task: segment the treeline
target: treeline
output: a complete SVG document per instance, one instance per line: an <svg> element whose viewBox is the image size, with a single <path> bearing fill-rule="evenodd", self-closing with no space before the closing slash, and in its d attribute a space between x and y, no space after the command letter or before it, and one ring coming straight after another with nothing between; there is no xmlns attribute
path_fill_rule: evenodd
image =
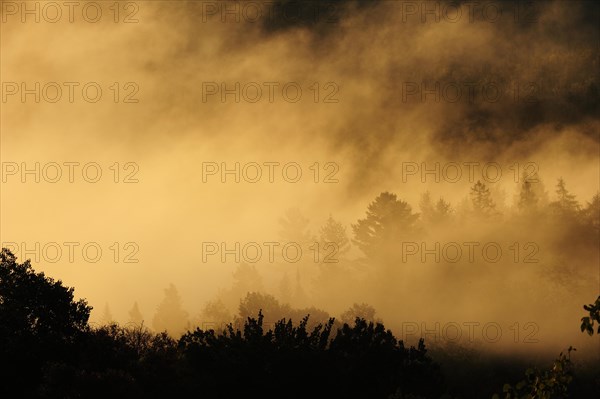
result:
<svg viewBox="0 0 600 399"><path fill-rule="evenodd" d="M29 262L19 263L11 252L3 248L0 257L0 397L39 398L157 398L172 397L237 398L241 397L294 398L384 398L388 399L481 398L503 390L501 398L566 398L570 392L585 398L600 394L600 387L592 382L597 369L581 370L574 376L570 353L560 356L549 370L527 369L524 380L514 385L502 383L516 379L514 364L491 359L491 364L483 362L480 354L465 355L458 347L451 350L439 348L447 365L444 369L430 357L422 339L414 346L408 347L381 323L369 321L359 315L374 318L375 310L367 305L356 305L345 313L341 323L332 319L309 326L310 315L306 315L298 322L283 318L266 328L262 310L254 317L247 317L241 325L230 324L221 330L195 328L176 339L165 332L154 333L143 326L121 328L117 323L94 328L88 324L91 308L84 300L74 300L73 290L33 270ZM240 315L254 311L253 306L271 301L273 316L291 311L288 307L265 295L251 293L240 305ZM581 330L593 334L596 329L600 331L600 296L596 303L584 306L588 316L582 318ZM451 371L452 380L445 379L442 370ZM343 322L356 315L351 323Z"/></svg>
<svg viewBox="0 0 600 399"><path fill-rule="evenodd" d="M143 327L124 328L114 324L92 329L88 323L91 309L84 300L74 301L73 289L34 271L28 261L19 264L9 250L3 249L0 260L0 397L78 398L152 398L200 396L208 398L271 397L303 398L312 397L376 398L401 397L410 394L425 398L438 398L442 391L441 373L429 356L422 339L416 347L407 347L382 325L357 318L352 325L344 324L334 330L334 320L308 328L308 314L298 324L282 318L269 329L264 328L262 312L245 320L240 329L230 325L222 332L197 328L184 334L177 341L165 332L154 333Z"/></svg>
<svg viewBox="0 0 600 399"><path fill-rule="evenodd" d="M279 235L282 241L298 243L306 255L298 263L287 263L280 259L273 265L265 262L253 264L241 263L234 269L231 287L222 287L215 297L203 304L192 304L188 313L173 283L165 289L163 298L153 314L144 314L136 302L130 310L127 323L139 326L142 322L156 331L169 330L174 336L196 326L212 328L233 322L239 324L262 308L268 324L283 317L298 320L310 313L314 321L325 322L331 315L340 316L354 301L367 302L376 306L385 320L391 321L390 310L395 311L394 297L407 303L417 299L410 288L422 283L439 289L431 289L427 296L433 303L442 290L454 290L457 295L465 294L464 279L494 280L495 285L486 288L490 298L497 288L503 299L513 286L501 288L517 273L524 276L536 293L527 303L533 314L538 307L546 307L547 299L572 306L554 292L580 292L587 298L596 287L588 275L596 273L600 235L600 194L582 205L568 189L563 179L558 179L554 195L550 196L538 175L523 175L511 209L498 204L499 194L480 181L473 184L463 201L453 205L441 197L435 200L429 192L423 193L417 210L393 193L385 192L377 196L367 207L365 216L353 223L349 232L345 225L330 215L316 233L310 230L311 223L297 208L291 209L281 218ZM491 263L482 258L482 246L491 241L505 252L497 263ZM440 249L447 243L456 243L464 252L456 263L447 262ZM115 322L107 303L103 312L94 315L101 324ZM479 257L470 263L464 242L476 242ZM419 251L408 256L404 245L406 241L414 243L410 248ZM412 284L408 285L405 273L412 265ZM321 250L321 256L315 262L315 242ZM251 308L252 312L238 312L241 300L243 307ZM425 254L425 248L431 251L438 245L437 254ZM525 286L511 297L519 298ZM268 274L271 281L268 285L262 277Z"/></svg>

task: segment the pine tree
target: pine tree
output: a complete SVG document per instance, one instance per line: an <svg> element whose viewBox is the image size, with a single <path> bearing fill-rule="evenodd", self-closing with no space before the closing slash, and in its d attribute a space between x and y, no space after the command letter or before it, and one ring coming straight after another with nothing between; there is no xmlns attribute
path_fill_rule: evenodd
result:
<svg viewBox="0 0 600 399"><path fill-rule="evenodd" d="M553 202L552 205L559 214L566 215L572 215L579 211L580 207L575 195L571 194L566 188L566 183L562 177L558 179L558 180L555 192L557 196L557 201Z"/></svg>
<svg viewBox="0 0 600 399"><path fill-rule="evenodd" d="M413 214L411 206L407 203L397 199L396 194L385 192L377 197L368 207L366 214L366 218L357 220L357 223L352 225L355 239L351 240L368 256L371 257L385 254L379 252L382 250L398 249L397 245L398 239L409 236L414 230L414 224L420 214Z"/></svg>
<svg viewBox="0 0 600 399"><path fill-rule="evenodd" d="M587 225L597 232L600 232L600 193L596 193L592 199L592 201L587 203L586 207L583 211L584 218Z"/></svg>
<svg viewBox="0 0 600 399"><path fill-rule="evenodd" d="M346 227L342 225L342 223L337 221L330 215L325 224L320 228L320 240L319 253L322 254L321 259L326 255L332 253L331 245L335 245L335 254L331 257L337 259L337 255L343 255L350 250L350 241L346 232Z"/></svg>
<svg viewBox="0 0 600 399"><path fill-rule="evenodd" d="M434 206L432 202L430 193L431 192L427 191L422 194L419 204L421 215L422 220L426 223L432 223L435 219L435 211Z"/></svg>
<svg viewBox="0 0 600 399"><path fill-rule="evenodd" d="M523 173L523 179L519 196L518 208L523 212L535 210L537 208L538 200L537 194L535 192L534 185L537 181L537 177L530 177Z"/></svg>
<svg viewBox="0 0 600 399"><path fill-rule="evenodd" d="M489 190L484 183L478 180L476 184L471 188L471 197L473 208L476 214L482 216L491 216L496 213L494 201L491 199L491 195Z"/></svg>
<svg viewBox="0 0 600 399"><path fill-rule="evenodd" d="M202 324L200 327L203 329L213 329L216 331L222 331L227 323L232 322L233 318L229 311L225 305L221 300L217 299L217 300L207 302L202 311L201 315L200 320Z"/></svg>
<svg viewBox="0 0 600 399"><path fill-rule="evenodd" d="M449 218L452 213L452 208L450 203L446 201L441 197L440 197L437 203L435 208L436 216L437 220L441 222L445 221Z"/></svg>
<svg viewBox="0 0 600 399"><path fill-rule="evenodd" d="M188 313L183 308L181 299L176 288L172 283L165 291L165 296L163 300L159 305L156 313L153 319L153 326L156 331L167 331L175 336L183 333L188 326Z"/></svg>
<svg viewBox="0 0 600 399"><path fill-rule="evenodd" d="M367 322L382 323L381 319L375 317L376 312L374 307L368 304L364 303L359 304L355 302L351 307L341 314L340 318L341 322L353 326L357 317L366 320Z"/></svg>
<svg viewBox="0 0 600 399"><path fill-rule="evenodd" d="M139 309L137 301L135 301L133 306L131 310L129 312L129 322L137 326L141 326L143 323L144 319Z"/></svg>
<svg viewBox="0 0 600 399"><path fill-rule="evenodd" d="M419 205L421 213L422 220L426 223L434 224L446 221L449 217L452 212L452 208L449 202L446 202L441 196L434 206L429 191L427 191L421 195L421 199Z"/></svg>
<svg viewBox="0 0 600 399"><path fill-rule="evenodd" d="M232 274L234 280L232 290L234 294L241 298L249 292L257 292L263 290L263 282L260 274L254 265L249 265L246 263L241 263Z"/></svg>

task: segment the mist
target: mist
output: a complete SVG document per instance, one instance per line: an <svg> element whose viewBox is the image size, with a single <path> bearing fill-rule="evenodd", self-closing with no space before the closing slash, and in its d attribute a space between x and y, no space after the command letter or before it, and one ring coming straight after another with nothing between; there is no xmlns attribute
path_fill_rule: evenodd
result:
<svg viewBox="0 0 600 399"><path fill-rule="evenodd" d="M102 1L99 22L89 23L77 7L70 23L65 5L57 23L46 22L41 2L39 23L29 14L22 23L22 3L3 2L1 40L2 89L0 155L2 162L0 242L22 261L29 258L36 269L75 288L75 296L88 299L94 324L131 322L130 310L136 301L146 326L178 335L192 328L243 320L239 305L250 291L270 296L296 310L314 308L338 319L355 304L368 304L395 335L413 343L422 337L440 345L449 340L495 353L520 353L551 358L572 344L583 358L600 356L598 340L581 334L582 306L592 301L599 289L598 194L600 187L598 4L590 2L444 2L343 1L330 3L149 1L120 3L118 16ZM408 205L415 220L402 219L394 232L376 233L366 252L355 228L381 193L392 193ZM152 325L153 318L172 283L187 315L186 325ZM484 183L494 211L477 209L472 192L478 181ZM347 242L332 241L322 230L330 217L345 231ZM559 177L578 203L564 212L556 191ZM380 227L396 217L393 200L381 209ZM447 214L435 213L422 196L428 191L433 208L441 197L449 206ZM208 305L217 303L226 320L216 320ZM536 193L531 208L523 198L524 189ZM293 256L297 245L303 254L297 262ZM287 243L295 243L289 253L281 250Z"/></svg>

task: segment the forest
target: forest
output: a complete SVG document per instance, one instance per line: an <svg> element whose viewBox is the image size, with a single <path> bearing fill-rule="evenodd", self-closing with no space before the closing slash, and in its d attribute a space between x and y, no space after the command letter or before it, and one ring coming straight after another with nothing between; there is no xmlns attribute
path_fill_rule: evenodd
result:
<svg viewBox="0 0 600 399"><path fill-rule="evenodd" d="M421 268L453 264L441 256L407 258L399 242L426 239L454 224L466 225L481 224L479 239L502 241L484 226L502 234L512 225L518 225L521 234L542 247L552 242L559 246L557 250L588 254L595 261L581 264L581 272L594 272L600 235L600 198L598 194L582 206L567 189L563 178L558 180L551 200L538 176L524 177L512 208L498 210L493 192L479 180L469 191L470 204L454 206L440 198L435 202L428 192L422 195L418 213L393 193L383 192L367 207L366 217L351 225L354 238L350 239L343 225L330 216L316 238L306 231L306 219L296 210L281 219L282 238L307 246L314 242L334 245L336 259L305 262L295 266L295 284L286 273L279 283L279 293L268 293L257 266L240 263L233 274L234 283L190 318L174 285L168 286L152 320L145 320L136 301L125 324L114 322L107 305L99 322L90 322L92 308L85 299L75 299L73 288L35 271L27 259L21 264L10 250L2 249L0 273L0 391L5 398L19 388L25 397L58 398L155 397L183 397L191 395L210 398L255 397L418 398L539 398L596 397L600 391L600 370L597 350L600 331L600 297L593 303L582 303L579 295L555 298L554 303L541 294L552 282L566 291L555 291L556 297L576 288L586 293L593 293L596 276L578 282L574 271L546 268L547 275L529 271L523 276L536 279L519 285L519 290L540 286L527 304L519 301L519 312L546 307L542 315L554 325L566 306L578 322L560 328L578 332L587 341L579 349L567 341L549 345L554 352L552 360L546 356L528 357L513 347L514 353L492 351L478 340L453 338L429 330L413 331L412 341L397 316L429 312L424 302L409 301L418 291L401 292L406 276L423 285L420 274L407 274L405 268L415 263ZM334 298L347 307L337 318L314 304L326 303L322 298ZM506 278L519 267L528 266L513 254L501 263ZM555 252L539 251L533 263L553 264L558 258ZM445 285L456 288L464 280L457 268L451 277L445 276ZM484 280L486 273L496 273L484 260L470 260L483 268L477 275ZM414 309L397 309L395 315L387 309L399 298ZM427 292L431 304L444 299L440 290ZM353 245L363 254L354 260L345 257ZM448 271L427 269L428 280ZM355 282L361 278L364 292L377 292L368 298ZM470 300L468 295L456 295L457 302ZM504 299L497 304L511 308L513 303ZM570 279L557 280L562 273L570 273ZM451 232L458 241L462 228ZM465 268L469 261L459 260L458 265ZM387 326L381 318L391 319Z"/></svg>

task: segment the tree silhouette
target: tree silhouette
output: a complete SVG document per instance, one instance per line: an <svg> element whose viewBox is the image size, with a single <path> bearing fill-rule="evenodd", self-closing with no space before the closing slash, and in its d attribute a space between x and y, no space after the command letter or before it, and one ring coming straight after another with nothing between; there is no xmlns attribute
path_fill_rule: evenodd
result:
<svg viewBox="0 0 600 399"><path fill-rule="evenodd" d="M310 315L312 320L316 322L326 322L329 318L329 314L322 310L314 307L306 308L292 308L288 303L281 303L272 295L253 292L248 294L240 302L238 316L235 321L235 325L240 325L246 320L259 312L264 316L265 322L271 324L282 319L290 319L297 323L301 321L305 316Z"/></svg>
<svg viewBox="0 0 600 399"><path fill-rule="evenodd" d="M351 248L351 243L346 231L346 227L340 222L334 219L331 214L320 230L319 245L319 254L317 268L317 272L310 277L312 299L319 301L320 300L327 301L330 305L337 300L343 301L341 294L351 282L348 279L350 278L349 267L350 262L347 255ZM336 293L336 299L332 300L332 293Z"/></svg>
<svg viewBox="0 0 600 399"><path fill-rule="evenodd" d="M261 291L263 287L262 277L254 265L249 265L246 263L241 263L232 274L234 281L232 289L233 292L238 298L248 292L255 291Z"/></svg>
<svg viewBox="0 0 600 399"><path fill-rule="evenodd" d="M357 220L357 223L352 225L354 236L353 242L369 257L377 257L393 248L398 248L397 240L407 236L413 230L415 222L419 215L412 213L412 209L410 205L404 201L398 200L396 195L388 192L383 192L367 207L366 218Z"/></svg>
<svg viewBox="0 0 600 399"><path fill-rule="evenodd" d="M244 297L248 292L262 292L264 289L262 276L254 265L250 265L244 262L238 264L232 274L233 283L230 289L224 289L219 293L218 297L228 309L236 309L239 303L240 299Z"/></svg>
<svg viewBox="0 0 600 399"><path fill-rule="evenodd" d="M240 301L239 308L239 317L238 322L241 322L257 314L260 310L268 322L274 322L283 318L289 317L291 313L291 307L287 304L280 304L274 296L268 294L264 294L256 292L250 292Z"/></svg>
<svg viewBox="0 0 600 399"><path fill-rule="evenodd" d="M275 392L288 398L305 398L310 391L310 397L371 398L387 398L399 391L405 397L440 398L442 389L440 370L427 355L423 341L416 347L408 348L381 324L368 323L358 318L352 325L345 324L331 337L334 320L308 328L309 317L304 317L297 324L285 319L278 320L271 329L265 326L266 317L259 311L258 318L250 317L245 321L242 329L236 331L231 325L223 334L197 329L182 336L178 344L182 359L182 374L198 384L205 397L247 397L250 393Z"/></svg>
<svg viewBox="0 0 600 399"><path fill-rule="evenodd" d="M131 310L128 312L129 316L129 322L132 323L137 326L141 326L142 325L144 320L143 316L140 311L138 306L138 302L136 301L133 306Z"/></svg>
<svg viewBox="0 0 600 399"><path fill-rule="evenodd" d="M74 301L73 294L74 288L65 288L60 280L56 281L46 276L43 272L37 273L32 269L29 259L22 264L16 263L16 258L8 249L2 249L0 256L0 333L3 338L9 340L19 340L29 336L53 340L66 340L73 335L86 329L91 309L85 300Z"/></svg>
<svg viewBox="0 0 600 399"><path fill-rule="evenodd" d="M358 318L373 322L377 322L381 323L381 320L375 318L375 314L376 312L374 307L365 303L360 304L354 303L352 307L342 313L340 318L342 323L351 324Z"/></svg>
<svg viewBox="0 0 600 399"><path fill-rule="evenodd" d="M481 216L488 217L493 215L496 213L494 200L493 202L490 192L486 185L479 180L478 180L472 188L470 193L473 207L473 209L476 215Z"/></svg>
<svg viewBox="0 0 600 399"><path fill-rule="evenodd" d="M341 222L334 220L330 213L330 216L320 230L320 234L319 238L320 242L320 246L319 251L324 254L329 252L328 250L332 243L335 247L335 253L334 257L344 256L350 249L350 241L347 235L345 226Z"/></svg>
<svg viewBox="0 0 600 399"><path fill-rule="evenodd" d="M559 215L564 216L574 216L579 209L580 209L580 205L576 199L575 195L571 194L566 188L566 184L563 178L559 178L557 183L555 193L556 191L557 200L551 203L551 205Z"/></svg>
<svg viewBox="0 0 600 399"><path fill-rule="evenodd" d="M330 318L327 312L313 307L297 310L267 294L248 293L239 305L239 329L230 324L224 328L197 329L185 333L176 341L166 333L153 333L143 326L121 327L115 324L93 328L87 324L91 309L83 300L73 300L73 289L33 271L28 261L20 265L10 250L0 252L0 397L87 398L125 397L130 398L181 397L203 396L208 398L253 397L265 392L288 398L327 397L390 399L397 398L490 397L495 381L508 381L516 363L501 361L505 369L512 368L511 373L490 375L491 385L487 379L477 385L473 380L490 372L490 368L478 370L482 362L470 363L461 372L469 375L451 388L444 383L439 367L429 356L423 340L415 347L408 347L375 319L375 309L369 305L356 303L342 315L343 325ZM526 379L514 387L506 383L505 398L544 397L565 397L568 388L572 397L597 397L597 390L580 383L586 377L583 373L572 379L569 355L561 355L550 371L527 370ZM172 284L165 291L165 298L159 307L155 321L170 331L171 316L179 314L179 325L188 321L177 291ZM583 307L590 314L582 319L582 331L595 332L600 326L600 296L595 303ZM226 310L222 302L214 301L205 306L203 314L223 318ZM436 360L448 359L442 347L437 347ZM130 314L132 319L142 318L135 303ZM465 365L463 356L445 369ZM501 364L491 363L494 369Z"/></svg>
<svg viewBox="0 0 600 399"><path fill-rule="evenodd" d="M188 318L188 313L183 308L181 299L176 288L172 283L165 291L165 296L163 300L159 305L156 313L153 319L153 326L156 331L167 331L172 335L176 336L184 332L189 325Z"/></svg>
<svg viewBox="0 0 600 399"><path fill-rule="evenodd" d="M581 319L581 331L586 332L590 335L594 335L594 328L597 323L597 329L596 333L600 335L600 295L596 300L594 304L585 305L583 306L585 311L589 312L589 316L586 316Z"/></svg>
<svg viewBox="0 0 600 399"><path fill-rule="evenodd" d="M570 346L566 354L560 353L558 358L555 360L551 369L542 371L535 368L530 368L525 371L526 379L521 381L513 387L511 384L505 384L503 388L503 399L521 399L538 398L542 399L547 398L556 398L560 399L569 397L569 386L573 380L573 364L570 358L571 351L576 349ZM495 394L492 399L500 399L499 395Z"/></svg>
<svg viewBox="0 0 600 399"><path fill-rule="evenodd" d="M536 210L539 200L534 188L534 184L538 181L537 176L529 176L524 172L522 177L522 181L521 188L519 194L518 208L522 212L531 212Z"/></svg>
<svg viewBox="0 0 600 399"><path fill-rule="evenodd" d="M596 233L600 232L600 193L596 193L593 197L591 202L588 202L587 205L583 211L583 217L587 225Z"/></svg>
<svg viewBox="0 0 600 399"><path fill-rule="evenodd" d="M422 220L426 223L433 224L442 223L448 220L452 212L452 208L450 203L446 201L441 197L438 200L434 205L431 198L429 191L422 194L419 204L421 215Z"/></svg>
<svg viewBox="0 0 600 399"><path fill-rule="evenodd" d="M432 201L430 192L426 190L421 196L419 203L419 207L422 220L427 223L431 223L433 221L435 212L433 203Z"/></svg>
<svg viewBox="0 0 600 399"><path fill-rule="evenodd" d="M91 309L85 300L74 301L73 288L63 287L61 280L57 281L33 270L29 260L19 264L14 256L7 248L0 251L0 397L13 397L17 391L21 397L32 397L40 381L43 367L50 362L61 361L69 352L69 347L86 331Z"/></svg>
<svg viewBox="0 0 600 399"><path fill-rule="evenodd" d="M340 393L339 397L393 397L412 397L439 398L441 394L441 374L438 368L426 354L426 350L423 339L420 339L418 346L407 349L402 341L398 341L390 330L386 330L383 324L370 322L357 318L353 326L346 323L336 334L330 345L330 350L335 360L333 371L333 380L340 377L347 381L353 381L352 385ZM386 383L381 379L385 376ZM375 384L371 381L381 381Z"/></svg>
<svg viewBox="0 0 600 399"><path fill-rule="evenodd" d="M443 197L440 197L437 203L435 208L437 220L441 222L448 220L453 211L450 203L444 200Z"/></svg>
<svg viewBox="0 0 600 399"><path fill-rule="evenodd" d="M221 300L217 299L217 300L207 302L202 311L201 316L201 322L212 326L217 330L222 329L225 324L231 323L232 319L232 316L229 311L225 305Z"/></svg>

